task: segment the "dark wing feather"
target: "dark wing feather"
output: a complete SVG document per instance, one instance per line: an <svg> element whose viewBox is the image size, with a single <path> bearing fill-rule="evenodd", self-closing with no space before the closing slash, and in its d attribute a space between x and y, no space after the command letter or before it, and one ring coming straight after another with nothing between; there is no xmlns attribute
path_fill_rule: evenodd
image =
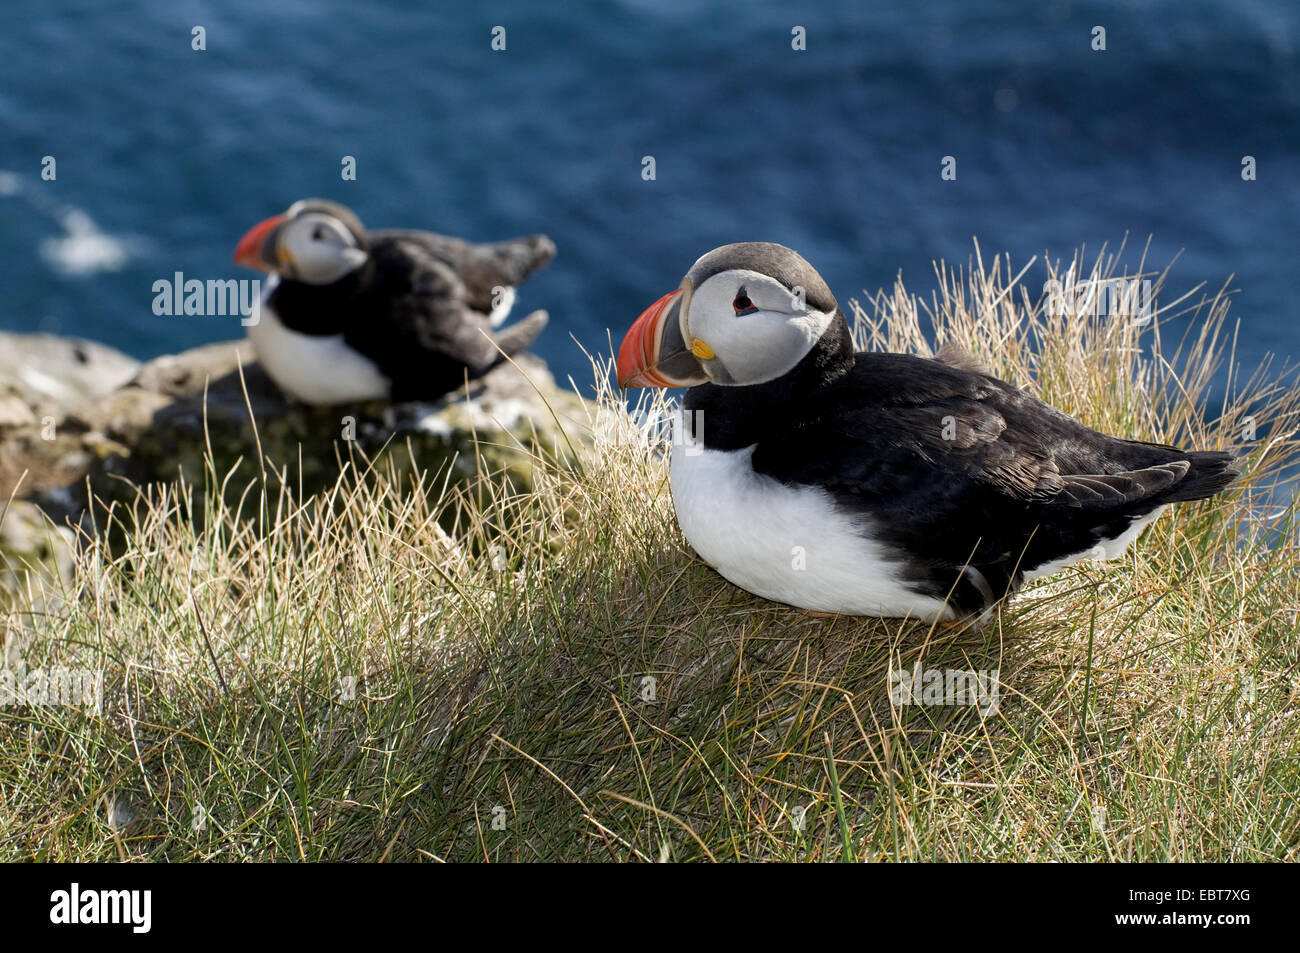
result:
<svg viewBox="0 0 1300 953"><path fill-rule="evenodd" d="M377 243L393 242L407 248L418 249L420 253L449 267L459 278L464 288L464 298L469 307L484 314L492 313L496 289L514 287L549 263L555 256L555 244L545 235L526 236L491 244L475 244L455 237L417 230L381 230L370 233L372 248Z"/></svg>
<svg viewBox="0 0 1300 953"><path fill-rule="evenodd" d="M509 355L527 346L546 323L545 312L537 312L493 337L488 316L473 306L464 282L452 266L432 253L425 242L409 240L407 235L423 233L389 233L372 239L370 250L374 271L371 279L352 309L357 318L344 331L347 343L376 362L393 383L393 400L434 399L487 372L502 360L502 351Z"/></svg>
<svg viewBox="0 0 1300 953"><path fill-rule="evenodd" d="M1140 470L1108 475L1093 475L1077 474L1064 476L1060 490L1052 502L1052 506L1067 506L1089 511L1101 512L1131 505L1155 497L1186 476L1191 464L1184 459Z"/></svg>
<svg viewBox="0 0 1300 953"><path fill-rule="evenodd" d="M372 241L371 254L375 267L374 280L366 292L376 305L386 310L386 329L418 352L436 351L455 361L472 368L484 367L492 350L490 343L477 330L489 328L486 316L469 305L465 284L454 269L430 253L422 244L397 237ZM349 342L359 347L370 328L361 327ZM366 308L358 308L359 313L374 313Z"/></svg>

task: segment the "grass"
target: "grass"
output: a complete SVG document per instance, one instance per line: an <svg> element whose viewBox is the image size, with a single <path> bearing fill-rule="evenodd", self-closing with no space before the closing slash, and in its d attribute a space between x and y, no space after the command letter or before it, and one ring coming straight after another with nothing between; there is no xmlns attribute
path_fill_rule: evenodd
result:
<svg viewBox="0 0 1300 953"><path fill-rule="evenodd" d="M1287 375L1242 375L1232 363L1226 296L1194 293L1162 307L1153 322L1134 314L1051 314L1001 258L987 265L977 254L967 269L938 269L938 289L927 303L898 288L849 305L863 346L929 352L929 334L960 343L999 374L1104 431L1241 453L1246 476L1229 495L1166 513L1122 561L1074 567L1027 590L981 630L954 631L906 620L815 619L733 589L693 556L674 523L662 445L637 424L667 411L661 396L645 397L632 417L609 389L609 362L597 361L598 398L589 421L569 422L580 457L569 467L540 460L536 490L525 497L489 473L467 488L449 489L436 472L403 479L356 462L329 493L296 500L291 479L262 480L231 505L214 471L202 487L154 487L131 507L98 512L100 532L82 534L72 583L29 574L27 600L7 613L8 639L30 668L83 667L104 671L102 711L24 706L0 709L0 860L1007 860L1293 860L1300 848L1300 765L1296 502L1276 485L1293 474L1300 398ZM998 709L890 704L888 671L916 666L999 672ZM1114 275L1116 258L1102 252L1090 267L1076 255L1075 274ZM1189 334L1169 345L1160 336L1182 312L1192 311ZM1228 394L1207 406L1221 364Z"/></svg>

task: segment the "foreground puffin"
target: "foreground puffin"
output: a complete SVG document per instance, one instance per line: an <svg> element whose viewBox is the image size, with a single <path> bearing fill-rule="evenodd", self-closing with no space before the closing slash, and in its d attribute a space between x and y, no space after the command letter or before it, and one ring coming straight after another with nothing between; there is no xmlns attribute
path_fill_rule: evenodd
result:
<svg viewBox="0 0 1300 953"><path fill-rule="evenodd" d="M546 324L547 313L538 310L494 337L486 333L505 320L514 300L514 286L551 261L556 249L548 237L537 235L483 246L423 231L395 230L366 232L357 216L344 206L322 199L306 199L253 227L236 246L236 263L273 274L262 299L260 316L247 330L262 365L281 390L308 404L325 405L379 399L402 401L435 399L480 376L505 358L527 348Z"/></svg>
<svg viewBox="0 0 1300 953"><path fill-rule="evenodd" d="M946 361L892 353L855 353L846 321L822 277L796 251L774 243L739 243L718 248L698 259L677 289L650 306L633 325L621 344L616 373L621 387L690 387L683 400L685 439L674 439L670 466L674 504L681 530L697 553L732 583L759 596L816 612L952 620L986 614L1028 579L1054 572L1080 558L1116 558L1168 504L1210 498L1239 475L1228 453L1188 450L1103 435L950 352Z"/></svg>

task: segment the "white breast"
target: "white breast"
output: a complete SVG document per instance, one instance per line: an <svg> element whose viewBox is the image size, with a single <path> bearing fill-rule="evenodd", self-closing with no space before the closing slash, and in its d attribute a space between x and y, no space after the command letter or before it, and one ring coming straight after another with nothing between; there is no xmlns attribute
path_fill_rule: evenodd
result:
<svg viewBox="0 0 1300 953"><path fill-rule="evenodd" d="M1136 520L1119 536L1102 541L1093 548L1050 561L1026 571L1024 577L1026 582L1049 576L1069 566L1086 561L1106 561L1122 557L1130 546L1148 525L1156 519L1167 509L1166 505L1157 508L1150 513Z"/></svg>
<svg viewBox="0 0 1300 953"><path fill-rule="evenodd" d="M697 553L731 583L765 598L810 610L856 615L948 619L955 615L941 600L916 593L902 584L902 567L871 537L871 526L864 518L856 521L836 509L829 493L817 487L792 487L754 472L750 463L754 447L731 451L709 450L692 443L674 440L671 462L671 481L675 508L681 530Z"/></svg>
<svg viewBox="0 0 1300 953"><path fill-rule="evenodd" d="M342 335L316 336L301 334L286 327L267 301L277 282L271 280L263 297L259 321L246 329L260 363L275 383L290 396L312 405L331 405L387 398L390 392L390 382L379 370L376 364L347 345Z"/></svg>

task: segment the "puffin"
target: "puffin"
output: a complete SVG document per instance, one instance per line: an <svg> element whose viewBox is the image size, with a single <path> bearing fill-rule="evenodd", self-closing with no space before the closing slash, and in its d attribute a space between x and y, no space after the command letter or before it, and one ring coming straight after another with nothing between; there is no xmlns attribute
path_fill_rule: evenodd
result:
<svg viewBox="0 0 1300 953"><path fill-rule="evenodd" d="M238 243L234 256L235 263L270 274L257 313L248 320L248 334L262 367L283 392L309 405L332 405L383 399L395 402L434 401L528 347L547 323L546 311L535 311L511 327L492 333L504 322L514 302L516 285L553 260L556 246L542 234L477 245L457 238L418 230L365 230L357 215L340 203L309 197L252 227Z"/></svg>
<svg viewBox="0 0 1300 953"><path fill-rule="evenodd" d="M948 625L981 624L1024 583L1084 559L1115 559L1168 505L1212 498L1240 475L1231 453L1180 448L1103 434L987 372L963 351L945 347L935 359L901 353L855 352L848 324L826 282L802 256L779 243L747 242L717 247L696 261L678 287L649 306L631 326L618 349L617 376L621 388L686 388L669 457L672 498L679 526L694 551L731 583L753 594L818 615L901 617Z"/></svg>

